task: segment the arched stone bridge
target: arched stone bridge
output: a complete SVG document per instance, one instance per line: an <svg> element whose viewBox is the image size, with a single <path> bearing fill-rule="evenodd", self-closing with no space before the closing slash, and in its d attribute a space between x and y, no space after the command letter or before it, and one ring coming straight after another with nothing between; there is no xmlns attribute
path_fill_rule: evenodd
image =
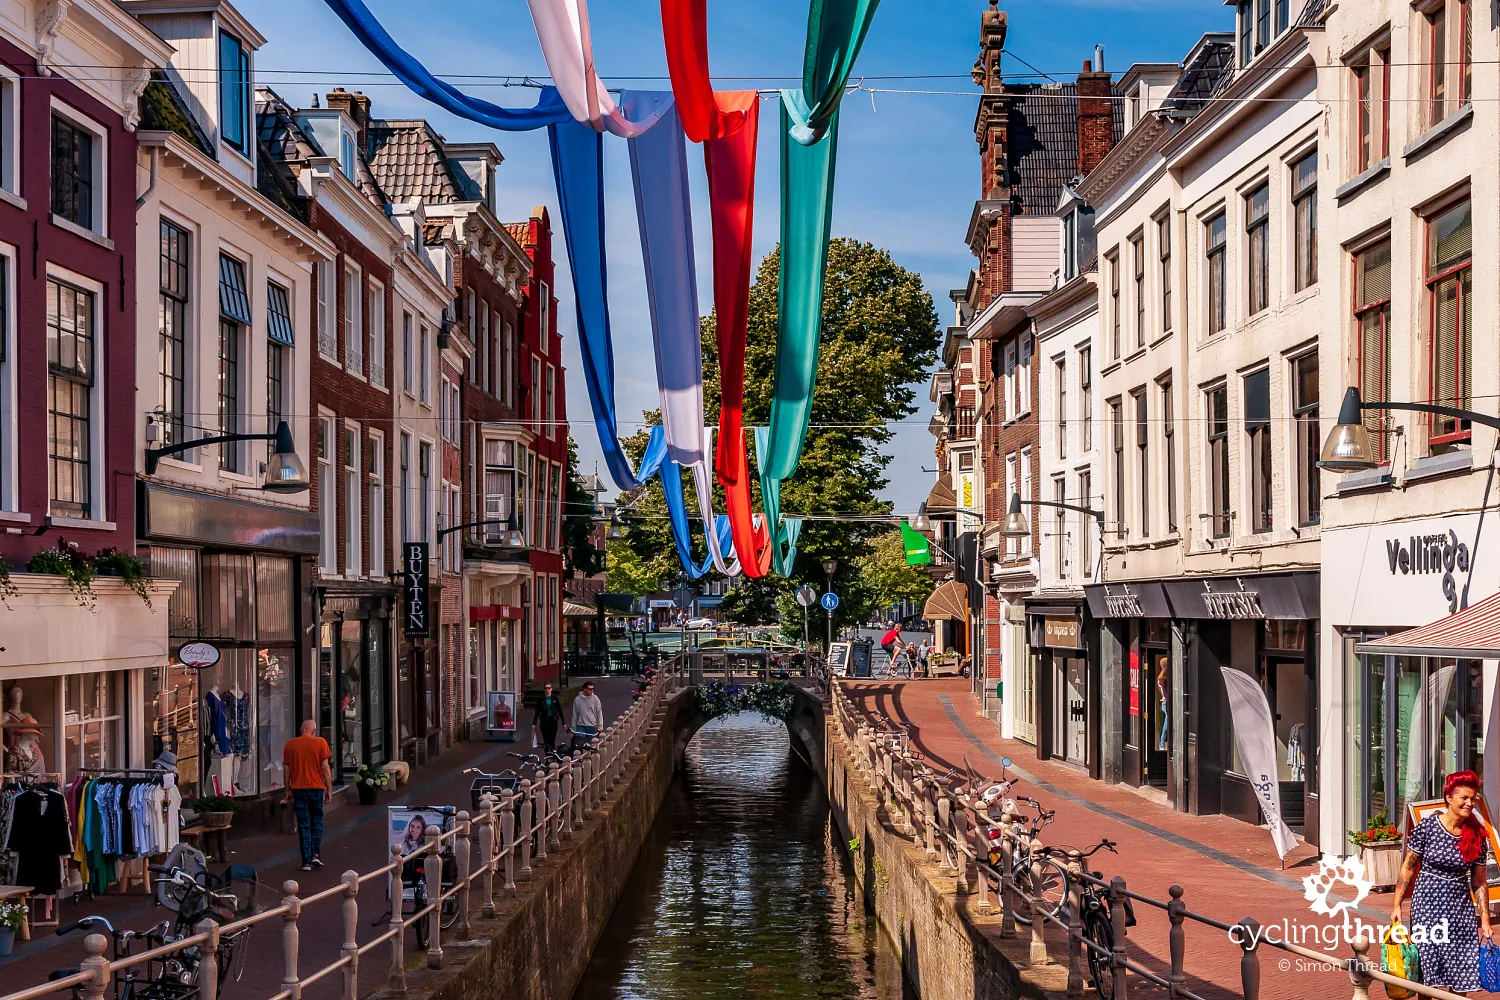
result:
<svg viewBox="0 0 1500 1000"><path fill-rule="evenodd" d="M793 711L785 720L795 751L822 777L824 770L824 704L821 684L816 681L795 679L790 682L796 693ZM672 742L673 769L681 768L687 746L699 730L716 716L706 712L700 707L696 695L697 683L691 683L685 675L677 678L677 690L669 696L674 703L667 716ZM734 681L747 685L758 683L759 677L735 677ZM721 677L702 677L703 681L725 679Z"/></svg>

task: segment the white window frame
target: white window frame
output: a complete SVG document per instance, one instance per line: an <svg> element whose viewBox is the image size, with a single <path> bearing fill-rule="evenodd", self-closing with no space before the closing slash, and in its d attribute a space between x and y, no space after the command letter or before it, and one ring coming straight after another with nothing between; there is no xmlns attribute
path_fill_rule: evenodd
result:
<svg viewBox="0 0 1500 1000"><path fill-rule="evenodd" d="M438 507L434 484L441 481L441 454L439 444L428 437L418 437L416 452L417 470L416 468L417 488L420 495L417 508L421 534L420 541L428 543L430 553L435 536L435 524ZM424 488L422 481L421 456L425 447L428 458L427 481ZM425 500L425 506L420 500Z"/></svg>
<svg viewBox="0 0 1500 1000"><path fill-rule="evenodd" d="M1034 501L1033 453L1031 445L1027 445L1021 449L1019 454L1020 472L1020 492L1023 499L1029 501ZM1021 551L1022 555L1028 555L1032 552L1033 544L1032 532L1028 532L1021 540Z"/></svg>
<svg viewBox="0 0 1500 1000"><path fill-rule="evenodd" d="M106 471L107 463L105 426L108 416L105 410L107 367L101 360L107 356L107 334L104 319L106 285L96 280L47 261L44 279L54 279L92 293L95 353L94 364L94 383L90 397L90 456L91 518L83 521L69 517L48 515L48 523L65 526L113 526L111 522Z"/></svg>
<svg viewBox="0 0 1500 1000"><path fill-rule="evenodd" d="M0 65L0 147L5 153L0 159L0 198L25 210L27 206L26 200L20 197L20 145L21 141L20 120L22 76L6 65Z"/></svg>
<svg viewBox="0 0 1500 1000"><path fill-rule="evenodd" d="M103 241L110 250L115 249L109 237L109 131L100 123L64 102L56 96L50 98L50 113L66 119L76 126L93 135L93 200L92 209L94 228L85 228L59 216L50 214L51 158L48 153L48 205L49 217L54 225L97 242ZM47 130L49 151L51 144L51 119L49 115Z"/></svg>
<svg viewBox="0 0 1500 1000"><path fill-rule="evenodd" d="M386 497L385 470L386 461L384 432L371 429L368 433L368 453L371 460L367 462L365 470L369 508L369 534L370 548L369 571L372 579L383 578L386 574L385 561L386 551L389 546L386 529L384 505Z"/></svg>
<svg viewBox="0 0 1500 1000"><path fill-rule="evenodd" d="M1019 414L1019 402L1016 384L1016 374L1018 366L1018 351L1016 341L1012 340L1005 344L1002 354L1003 360L1002 374L1005 384L1005 420L1009 422L1016 420Z"/></svg>
<svg viewBox="0 0 1500 1000"><path fill-rule="evenodd" d="M1029 335L1022 335L1018 340L1016 374L1017 385L1016 389L1019 409L1017 418L1023 418L1029 415L1032 409L1030 370L1034 349Z"/></svg>
<svg viewBox="0 0 1500 1000"><path fill-rule="evenodd" d="M413 541L412 530L412 512L414 508L412 501L412 466L413 460L412 435L404 430L400 433L398 458L399 488L401 499L401 539L404 544Z"/></svg>
<svg viewBox="0 0 1500 1000"><path fill-rule="evenodd" d="M405 394L411 397L415 396L414 375L414 353L415 349L414 328L414 317L410 311L402 309L402 389Z"/></svg>
<svg viewBox="0 0 1500 1000"><path fill-rule="evenodd" d="M418 347L418 377L419 401L424 405L431 405L430 382L431 384L429 359L431 347L431 337L430 328L425 322L419 324Z"/></svg>
<svg viewBox="0 0 1500 1000"><path fill-rule="evenodd" d="M366 294L369 302L369 341L368 372L370 384L379 388L387 388L387 374L385 366L386 340L386 312L385 285L373 277L368 281Z"/></svg>
<svg viewBox="0 0 1500 1000"><path fill-rule="evenodd" d="M1005 456L1005 469L1006 481L1005 502L1009 504L1009 498L1017 492L1019 475L1018 453L1012 452ZM1010 556L1016 555L1019 550L1019 543L1018 539L1011 537L1006 539L1006 553Z"/></svg>
<svg viewBox="0 0 1500 1000"><path fill-rule="evenodd" d="M344 566L346 576L353 578L361 576L364 570L363 553L363 507L364 481L361 473L364 442L361 425L345 418L340 441L343 447L343 455L340 469L345 501L345 551Z"/></svg>
<svg viewBox="0 0 1500 1000"><path fill-rule="evenodd" d="M317 465L320 536L319 571L325 576L336 575L338 507L337 496L338 485L334 475L335 458L337 453L336 418L332 412L320 407L314 435L313 448Z"/></svg>
<svg viewBox="0 0 1500 1000"><path fill-rule="evenodd" d="M347 372L363 380L365 371L364 358L364 335L363 312L365 289L363 272L359 267L346 259L342 268L341 278L344 295L344 319L341 331L344 343L344 367Z"/></svg>
<svg viewBox="0 0 1500 1000"><path fill-rule="evenodd" d="M16 326L16 275L17 247L0 242L0 268L4 268L3 283L4 299L0 304L3 315L0 325L0 359L0 390L0 512L19 511L17 441L17 366L14 362L17 348Z"/></svg>
<svg viewBox="0 0 1500 1000"><path fill-rule="evenodd" d="M338 275L337 262L333 260L321 260L316 262L315 282L317 287L317 329L318 351L327 360L338 363L338 338L336 304Z"/></svg>
<svg viewBox="0 0 1500 1000"><path fill-rule="evenodd" d="M548 350L551 321L550 302L551 296L549 284L545 281L539 281L539 334L538 345L544 352Z"/></svg>

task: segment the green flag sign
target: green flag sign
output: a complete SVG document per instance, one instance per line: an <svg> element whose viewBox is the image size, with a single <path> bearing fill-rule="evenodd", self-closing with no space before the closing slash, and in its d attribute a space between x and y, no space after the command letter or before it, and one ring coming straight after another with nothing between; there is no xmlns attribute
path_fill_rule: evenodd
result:
<svg viewBox="0 0 1500 1000"><path fill-rule="evenodd" d="M930 542L925 536L910 528L903 520L900 524L906 559L910 566L931 564Z"/></svg>

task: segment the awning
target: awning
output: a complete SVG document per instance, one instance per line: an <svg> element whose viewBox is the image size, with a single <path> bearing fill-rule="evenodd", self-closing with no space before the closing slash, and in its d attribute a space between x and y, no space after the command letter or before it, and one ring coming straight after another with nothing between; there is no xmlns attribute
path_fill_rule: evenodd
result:
<svg viewBox="0 0 1500 1000"><path fill-rule="evenodd" d="M957 505L957 494L946 478L941 478L935 483L928 496L926 503L926 512L930 517L955 512Z"/></svg>
<svg viewBox="0 0 1500 1000"><path fill-rule="evenodd" d="M1404 630L1376 641L1356 645L1356 653L1465 659L1500 659L1500 592L1476 604L1427 625Z"/></svg>
<svg viewBox="0 0 1500 1000"><path fill-rule="evenodd" d="M929 597L924 605L922 617L930 621L943 620L968 621L968 600L967 589L961 581L949 580L937 588Z"/></svg>
<svg viewBox="0 0 1500 1000"><path fill-rule="evenodd" d="M564 601L562 613L564 617L593 617L596 613L596 609L592 606L572 601Z"/></svg>

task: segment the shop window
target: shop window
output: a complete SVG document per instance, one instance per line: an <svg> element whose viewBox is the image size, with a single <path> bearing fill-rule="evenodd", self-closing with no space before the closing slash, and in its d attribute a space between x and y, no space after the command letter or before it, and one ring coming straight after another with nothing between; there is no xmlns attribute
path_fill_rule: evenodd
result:
<svg viewBox="0 0 1500 1000"><path fill-rule="evenodd" d="M255 636L255 578L254 557L248 554L204 552L201 557L203 583L201 601L203 619L201 633L205 637L253 640Z"/></svg>
<svg viewBox="0 0 1500 1000"><path fill-rule="evenodd" d="M1271 444L1269 369L1262 369L1244 377L1244 421L1247 438L1246 451L1246 464L1250 482L1251 532L1269 532L1273 525L1271 471Z"/></svg>
<svg viewBox="0 0 1500 1000"><path fill-rule="evenodd" d="M1297 437L1296 476L1298 495L1298 524L1304 526L1319 524L1321 509L1319 466L1321 439L1319 416L1318 355L1314 352L1292 360L1293 400L1295 428Z"/></svg>
<svg viewBox="0 0 1500 1000"><path fill-rule="evenodd" d="M1227 317L1226 248L1227 230L1225 214L1221 213L1205 223L1206 267L1208 323L1208 333L1213 334L1223 331L1226 327Z"/></svg>
<svg viewBox="0 0 1500 1000"><path fill-rule="evenodd" d="M1318 281L1317 259L1318 255L1317 190L1317 151L1312 151L1291 166L1292 194L1292 207L1294 226L1294 289L1301 292Z"/></svg>
<svg viewBox="0 0 1500 1000"><path fill-rule="evenodd" d="M152 739L148 752L152 760L168 750L177 757L178 784L184 796L197 795L200 772L199 685L199 671L174 660L157 666L148 672L146 680L146 700L150 714Z"/></svg>
<svg viewBox="0 0 1500 1000"><path fill-rule="evenodd" d="M152 545L142 553L147 566L149 577L177 581L178 585L168 602L168 632L173 637L196 638L199 634L199 554L197 550L157 545Z"/></svg>
<svg viewBox="0 0 1500 1000"><path fill-rule="evenodd" d="M0 716L0 731L3 735L6 771L30 773L41 772L57 772L74 769L80 765L72 758L60 762L54 760L57 730L59 686L56 677L16 679L5 683L3 712ZM70 679L81 684L83 678L75 677ZM91 678L97 678L105 675L84 675Z"/></svg>
<svg viewBox="0 0 1500 1000"><path fill-rule="evenodd" d="M1470 342L1472 282L1472 237L1470 201L1465 200L1434 215L1427 223L1427 270L1426 285L1429 313L1430 398L1435 404L1464 409L1470 408ZM1430 446L1434 454L1449 451L1470 441L1469 420L1438 414L1432 418Z"/></svg>
<svg viewBox="0 0 1500 1000"><path fill-rule="evenodd" d="M106 673L89 673L64 678L64 758L62 770L69 779L80 769L96 769L122 766L124 750L121 726L119 675Z"/></svg>
<svg viewBox="0 0 1500 1000"><path fill-rule="evenodd" d="M292 559L261 554L256 556L256 631L254 637L258 642L290 642L296 639L294 624L294 606L298 597L294 584L294 565Z"/></svg>
<svg viewBox="0 0 1500 1000"><path fill-rule="evenodd" d="M1390 400L1390 376L1391 246L1388 238L1355 253L1354 257L1355 285L1354 323L1356 328L1357 378L1362 399L1371 402ZM1383 432L1385 420L1379 411L1366 411L1364 419L1371 432L1371 446L1381 464L1388 461L1386 436Z"/></svg>
<svg viewBox="0 0 1500 1000"><path fill-rule="evenodd" d="M163 219L160 223L159 292L159 415L157 419L163 446L182 440L185 407L186 349L190 286L189 282L190 236L185 229Z"/></svg>
<svg viewBox="0 0 1500 1000"><path fill-rule="evenodd" d="M1228 537L1232 514L1230 500L1229 473L1229 432L1227 387L1222 385L1205 392L1205 404L1208 427L1209 507L1210 537L1223 538Z"/></svg>
<svg viewBox="0 0 1500 1000"><path fill-rule="evenodd" d="M47 283L47 330L49 389L48 409L49 475L49 514L88 519L96 514L93 464L96 294L50 278Z"/></svg>

